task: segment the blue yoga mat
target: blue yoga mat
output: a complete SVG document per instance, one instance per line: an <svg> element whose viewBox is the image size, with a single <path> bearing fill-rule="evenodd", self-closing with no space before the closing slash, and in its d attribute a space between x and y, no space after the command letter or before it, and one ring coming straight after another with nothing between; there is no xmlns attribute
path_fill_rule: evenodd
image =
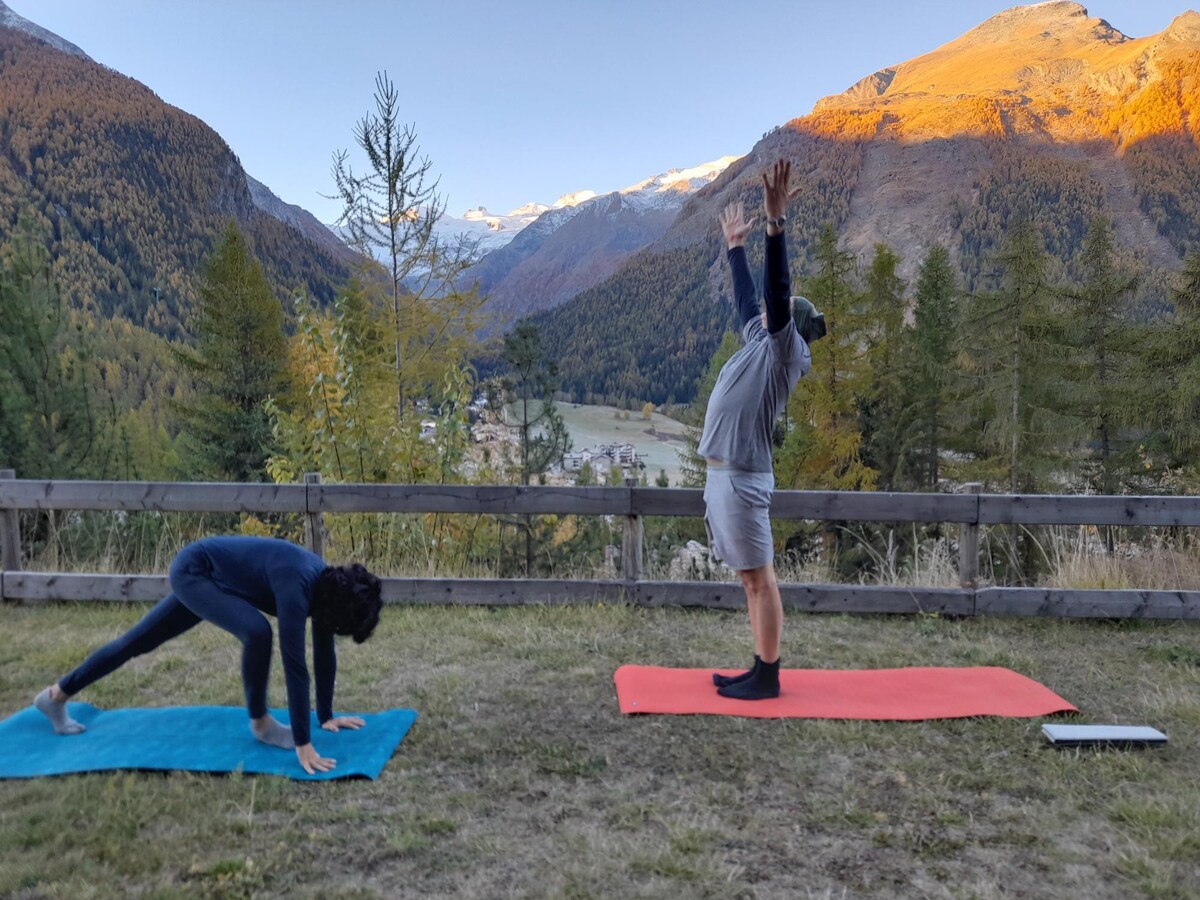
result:
<svg viewBox="0 0 1200 900"><path fill-rule="evenodd" d="M360 715L367 724L359 730L323 731L313 716L311 741L322 756L334 758L338 764L332 772L309 775L300 765L294 751L269 746L253 739L244 707L205 706L101 710L85 703L68 703L69 715L88 729L79 735L55 735L47 718L32 706L0 722L0 778L21 778L123 769L174 770L216 773L240 772L279 775L298 780L328 780L352 777L376 779L418 716L415 710L401 709ZM287 711L271 710L275 718L287 725Z"/></svg>

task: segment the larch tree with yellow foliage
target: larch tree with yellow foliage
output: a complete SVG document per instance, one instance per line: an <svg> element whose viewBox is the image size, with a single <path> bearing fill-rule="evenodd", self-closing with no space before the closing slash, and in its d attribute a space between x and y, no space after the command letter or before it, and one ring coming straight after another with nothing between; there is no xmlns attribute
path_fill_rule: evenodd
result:
<svg viewBox="0 0 1200 900"><path fill-rule="evenodd" d="M400 121L400 94L386 73L377 74L373 108L356 125L353 138L368 162L363 170L355 171L346 150L335 154L332 170L343 212L337 223L348 229L351 244L367 259L382 260L386 296L379 298L379 306L389 306L395 421L402 429L442 390L451 368L464 366L475 329L473 319L481 303L474 289L461 290L460 277L475 260L476 246L466 239L448 243L437 236L434 226L445 210L445 200L438 190L430 159L420 155L415 128ZM369 294L379 277L363 280Z"/></svg>

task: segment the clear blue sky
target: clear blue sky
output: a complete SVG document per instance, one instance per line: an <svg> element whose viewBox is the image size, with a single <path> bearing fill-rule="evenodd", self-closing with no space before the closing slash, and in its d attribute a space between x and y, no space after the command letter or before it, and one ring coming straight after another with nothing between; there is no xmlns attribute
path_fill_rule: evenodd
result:
<svg viewBox="0 0 1200 900"><path fill-rule="evenodd" d="M612 191L665 170L746 153L769 128L809 112L817 98L842 91L864 75L932 50L1015 3L1004 0L774 0L641 0L341 0L5 0L14 11L80 46L94 59L144 83L165 100L205 120L227 141L252 176L329 222L338 215L328 168L333 150L352 147L352 126L371 107L374 73L386 68L402 92L402 116L414 125L453 214L481 205L501 214L529 201L550 202L570 190ZM1087 9L1134 38L1160 31L1188 7L1188 0L1096 0Z"/></svg>

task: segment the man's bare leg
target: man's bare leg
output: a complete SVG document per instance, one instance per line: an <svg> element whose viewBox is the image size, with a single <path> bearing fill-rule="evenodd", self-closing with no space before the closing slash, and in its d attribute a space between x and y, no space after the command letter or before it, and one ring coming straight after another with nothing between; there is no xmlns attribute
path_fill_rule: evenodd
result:
<svg viewBox="0 0 1200 900"><path fill-rule="evenodd" d="M746 678L722 686L717 691L723 696L739 699L764 699L779 696L778 670L783 619L782 601L773 567L769 564L758 568L739 572L747 598L747 605L758 661Z"/></svg>
<svg viewBox="0 0 1200 900"><path fill-rule="evenodd" d="M713 674L713 683L718 687L723 687L749 679L756 673L761 664L762 659L757 640L758 631L757 624L759 604L751 600L752 586L748 575L759 570L739 571L747 597L747 607L752 633L755 637L756 650L753 667L736 675L727 676L716 673Z"/></svg>
<svg viewBox="0 0 1200 900"><path fill-rule="evenodd" d="M769 564L756 569L747 570L740 573L746 591L749 615L756 651L764 662L775 662L779 659L783 619L782 601L773 565Z"/></svg>

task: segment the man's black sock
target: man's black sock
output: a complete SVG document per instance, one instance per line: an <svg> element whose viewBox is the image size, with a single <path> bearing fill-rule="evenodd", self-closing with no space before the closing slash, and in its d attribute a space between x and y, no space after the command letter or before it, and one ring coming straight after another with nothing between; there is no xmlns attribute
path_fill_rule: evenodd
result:
<svg viewBox="0 0 1200 900"><path fill-rule="evenodd" d="M738 675L730 676L722 675L718 673L713 673L712 678L714 685L718 687L722 687L741 682L746 680L753 676L758 669L761 663L761 658L755 654L753 666L748 670Z"/></svg>
<svg viewBox="0 0 1200 900"><path fill-rule="evenodd" d="M725 697L743 700L754 700L776 698L780 693L779 673L780 663L777 659L774 663L761 662L750 677L737 683L718 688L718 694Z"/></svg>

